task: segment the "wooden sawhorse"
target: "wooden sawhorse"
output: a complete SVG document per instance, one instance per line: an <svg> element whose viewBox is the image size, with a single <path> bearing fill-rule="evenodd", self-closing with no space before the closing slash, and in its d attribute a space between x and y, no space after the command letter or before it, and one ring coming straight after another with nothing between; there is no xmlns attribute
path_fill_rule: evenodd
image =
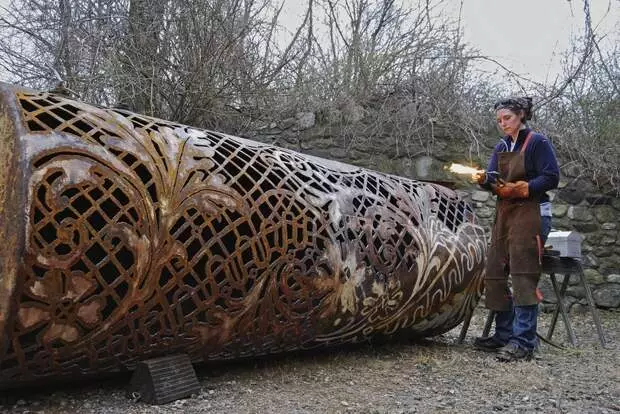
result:
<svg viewBox="0 0 620 414"><path fill-rule="evenodd" d="M569 318L567 310L564 303L564 297L571 275L575 274L579 276L581 283L584 288L587 302L591 312L597 331L601 345L605 347L606 343L599 316L592 294L590 287L585 277L580 259L575 258L563 257L545 254L543 257L542 268L542 274L548 274L550 278L556 296L557 304L553 314L552 320L545 339L551 340L559 315L562 317L567 333L568 339L572 346L576 346L576 337ZM458 339L458 343L463 343L473 314L473 310L465 319ZM489 311L483 331L482 336L488 336L494 319L495 311ZM555 274L564 275L560 286Z"/></svg>

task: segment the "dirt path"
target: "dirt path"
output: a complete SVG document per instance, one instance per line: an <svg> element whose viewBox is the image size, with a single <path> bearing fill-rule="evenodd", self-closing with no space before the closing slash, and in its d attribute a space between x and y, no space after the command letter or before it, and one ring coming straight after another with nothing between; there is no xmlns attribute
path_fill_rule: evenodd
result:
<svg viewBox="0 0 620 414"><path fill-rule="evenodd" d="M123 392L129 376L116 377L103 383L67 386L53 390L35 390L10 396L11 406L0 406L0 412L25 413L224 413L438 413L528 413L533 412L556 413L620 413L620 312L601 312L609 346L603 350L599 345L590 314L571 316L579 342L579 348L560 350L543 344L535 361L512 364L497 363L493 356L473 350L471 344L473 337L481 332L486 313L480 307L476 312L465 345L455 344L459 329L421 343L402 342L378 345L365 344L353 348L335 349L328 352L283 356L204 367L200 367L198 373L202 388L199 395L162 406L152 406L128 400ZM545 333L551 316L547 314L541 316L541 331ZM561 342L566 338L560 322L554 339Z"/></svg>

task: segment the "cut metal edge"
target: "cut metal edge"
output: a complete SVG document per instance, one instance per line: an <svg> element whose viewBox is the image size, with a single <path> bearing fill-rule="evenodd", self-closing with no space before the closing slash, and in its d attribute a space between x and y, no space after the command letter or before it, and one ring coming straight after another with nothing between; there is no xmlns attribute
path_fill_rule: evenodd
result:
<svg viewBox="0 0 620 414"><path fill-rule="evenodd" d="M25 191L21 183L24 171L22 167L19 136L23 133L23 126L19 124L19 112L17 108L14 88L9 85L0 82L0 362L3 360L11 340L10 332L16 313L13 309L16 305L17 277L21 264L22 253L24 244L22 226L24 219L24 213L18 210Z"/></svg>

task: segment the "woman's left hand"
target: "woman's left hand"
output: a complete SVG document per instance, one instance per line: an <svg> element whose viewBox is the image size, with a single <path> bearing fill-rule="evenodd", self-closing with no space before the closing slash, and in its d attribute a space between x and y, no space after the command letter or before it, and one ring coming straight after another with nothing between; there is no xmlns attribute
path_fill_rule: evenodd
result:
<svg viewBox="0 0 620 414"><path fill-rule="evenodd" d="M514 183L509 182L502 185L498 185L496 189L497 195L502 199L512 199L529 198L529 187L527 181L518 181Z"/></svg>

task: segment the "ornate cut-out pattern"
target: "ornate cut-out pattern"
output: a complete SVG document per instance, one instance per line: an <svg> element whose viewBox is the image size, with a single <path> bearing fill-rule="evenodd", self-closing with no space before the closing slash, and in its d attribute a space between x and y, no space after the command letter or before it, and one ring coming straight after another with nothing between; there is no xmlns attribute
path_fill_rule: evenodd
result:
<svg viewBox="0 0 620 414"><path fill-rule="evenodd" d="M436 185L373 172L218 133L204 131L119 110L102 109L46 93L16 93L27 134L20 137L29 165L26 241L15 320L7 350L0 366L2 383L58 375L116 370L148 357L176 351L188 352L194 360L223 359L360 341L373 334L392 335L398 331L413 335L430 335L448 330L458 324L480 297L485 244L483 229L476 225L472 210L452 191Z"/></svg>

